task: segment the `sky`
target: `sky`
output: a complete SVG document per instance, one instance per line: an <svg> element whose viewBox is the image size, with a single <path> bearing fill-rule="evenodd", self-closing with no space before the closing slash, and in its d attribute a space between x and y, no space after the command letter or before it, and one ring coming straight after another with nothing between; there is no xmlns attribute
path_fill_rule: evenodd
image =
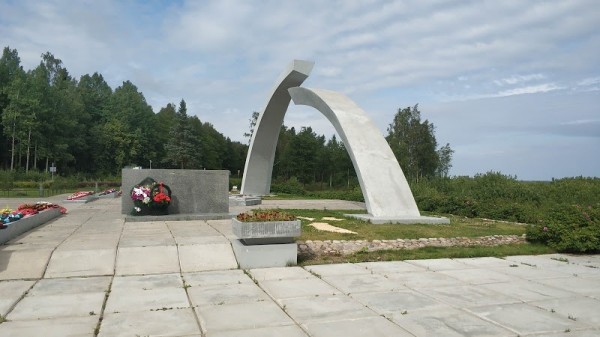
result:
<svg viewBox="0 0 600 337"><path fill-rule="evenodd" d="M450 175L472 175L489 171L500 172L526 181L578 176L600 176L600 7L596 0L547 1L491 0L466 1L376 0L227 1L91 0L0 0L0 44L17 50L25 70L36 68L46 50L58 57L74 78L99 72L113 89L128 80L135 84L156 112L168 104L186 100L189 115L195 115L231 139L244 142L252 112L263 109L276 79L293 59L315 61L312 73L302 86L338 91L356 102L385 134L398 109L418 104L422 119L427 119L435 125L438 145L449 143L454 151ZM315 109L290 103L284 123L293 127L311 126L315 132L329 137L335 133L329 122Z"/></svg>

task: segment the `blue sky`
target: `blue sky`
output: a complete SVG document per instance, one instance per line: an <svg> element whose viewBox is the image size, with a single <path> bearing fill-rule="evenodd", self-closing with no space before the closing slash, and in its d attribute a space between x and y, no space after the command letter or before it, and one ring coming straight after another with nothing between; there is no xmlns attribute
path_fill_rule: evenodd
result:
<svg viewBox="0 0 600 337"><path fill-rule="evenodd" d="M128 79L136 85L156 112L168 103L186 99L188 111L232 139L242 141L252 112L263 108L274 81L292 59L314 60L316 66L304 86L338 91L345 94L363 108L384 133L398 108L419 104L422 116L435 124L437 140L442 145L448 142L455 151L451 175L472 175L493 170L528 180L538 180L574 176L600 176L600 8L596 0L548 1L407 1L351 0L331 1L122 1L0 0L0 44L17 49L26 70L39 64L41 54L48 51L55 55L75 77L100 72L114 89ZM297 107L292 104L284 122L291 127L312 126L315 131L329 136L334 132L325 118L310 107Z"/></svg>

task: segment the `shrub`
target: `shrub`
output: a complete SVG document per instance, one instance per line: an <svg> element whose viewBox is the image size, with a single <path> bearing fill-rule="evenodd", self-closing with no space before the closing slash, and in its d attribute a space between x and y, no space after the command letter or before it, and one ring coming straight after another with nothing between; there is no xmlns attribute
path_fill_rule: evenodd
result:
<svg viewBox="0 0 600 337"><path fill-rule="evenodd" d="M527 227L527 240L534 242L540 242L558 250L564 252L585 253L600 252L600 203L593 206L582 207L578 205L563 205L556 208L549 213L547 219L538 224Z"/></svg>
<svg viewBox="0 0 600 337"><path fill-rule="evenodd" d="M271 193L281 193L299 195L304 195L305 192L303 186L296 177L292 177L286 181L282 183L273 183L271 186Z"/></svg>

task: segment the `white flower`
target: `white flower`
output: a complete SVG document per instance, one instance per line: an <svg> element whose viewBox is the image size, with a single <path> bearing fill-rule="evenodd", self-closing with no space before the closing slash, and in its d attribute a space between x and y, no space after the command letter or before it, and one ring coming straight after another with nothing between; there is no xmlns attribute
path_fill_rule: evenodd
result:
<svg viewBox="0 0 600 337"><path fill-rule="evenodd" d="M134 207L135 211L137 212L141 212L141 208L139 207Z"/></svg>
<svg viewBox="0 0 600 337"><path fill-rule="evenodd" d="M143 199L143 203L148 204L149 204L151 199L147 196Z"/></svg>

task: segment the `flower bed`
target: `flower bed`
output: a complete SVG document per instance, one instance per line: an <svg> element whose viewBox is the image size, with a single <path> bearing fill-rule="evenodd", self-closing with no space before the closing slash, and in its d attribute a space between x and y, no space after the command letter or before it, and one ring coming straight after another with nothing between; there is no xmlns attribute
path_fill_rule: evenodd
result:
<svg viewBox="0 0 600 337"><path fill-rule="evenodd" d="M101 192L96 195L100 198L115 198L121 195L122 192L119 190L112 188L114 189L108 189Z"/></svg>
<svg viewBox="0 0 600 337"><path fill-rule="evenodd" d="M17 210L3 209L0 216L1 220L0 227L0 244L4 243L21 234L67 212L65 208L53 203L43 202L39 202L34 204L23 204L19 206Z"/></svg>
<svg viewBox="0 0 600 337"><path fill-rule="evenodd" d="M94 194L94 192L92 191L80 191L76 192L67 197L67 200L72 201L76 200L80 200Z"/></svg>

